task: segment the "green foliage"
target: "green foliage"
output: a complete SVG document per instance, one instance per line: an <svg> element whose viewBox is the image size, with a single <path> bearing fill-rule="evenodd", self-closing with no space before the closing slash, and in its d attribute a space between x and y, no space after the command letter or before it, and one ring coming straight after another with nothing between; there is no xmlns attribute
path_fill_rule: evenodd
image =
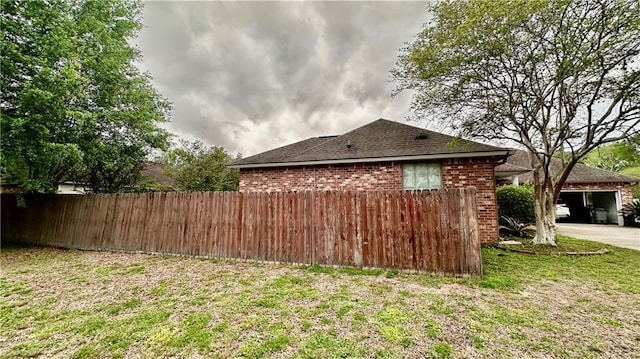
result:
<svg viewBox="0 0 640 359"><path fill-rule="evenodd" d="M155 178L151 178L142 176L135 185L126 189L126 192L131 193L138 193L161 192L170 192L175 190L173 187L160 184Z"/></svg>
<svg viewBox="0 0 640 359"><path fill-rule="evenodd" d="M428 337L433 339L437 337L442 330L442 328L440 324L434 320L429 318L425 318L425 331Z"/></svg>
<svg viewBox="0 0 640 359"><path fill-rule="evenodd" d="M501 276L492 276L483 278L479 283L479 286L483 288L502 289L504 290L509 289L517 288L520 284L517 279L508 275L503 275Z"/></svg>
<svg viewBox="0 0 640 359"><path fill-rule="evenodd" d="M531 228L531 223L523 223L511 217L505 216L500 217L500 222L503 223L499 226L500 232L504 231L509 235L523 238L529 237L529 233Z"/></svg>
<svg viewBox="0 0 640 359"><path fill-rule="evenodd" d="M221 147L211 147L204 145L201 141L190 142L182 140L179 147L170 151L163 157L162 161L166 166L166 174L176 180L175 186L177 190L184 191L237 191L239 183L239 170L228 168L226 165L235 159Z"/></svg>
<svg viewBox="0 0 640 359"><path fill-rule="evenodd" d="M514 185L506 185L498 188L497 193L498 213L500 218L507 217L512 218L521 223L531 223L535 221L535 217L533 205L534 203L534 194L533 187L529 185L520 186Z"/></svg>
<svg viewBox="0 0 640 359"><path fill-rule="evenodd" d="M588 153L582 160L583 163L593 167L595 167L615 172L619 172L627 168L631 168L640 166L640 145L635 143L635 139L633 140L621 141L600 147ZM636 136L637 140L640 140L640 136Z"/></svg>
<svg viewBox="0 0 640 359"><path fill-rule="evenodd" d="M396 343L401 345L407 347L413 344L413 341L408 330L404 325L409 319L408 315L402 311L394 307L388 307L383 310L376 313L376 318L380 323L379 332L386 340L392 343Z"/></svg>
<svg viewBox="0 0 640 359"><path fill-rule="evenodd" d="M474 336L471 337L473 344L474 348L478 350L480 350L484 349L485 345L485 341L482 337L474 335Z"/></svg>
<svg viewBox="0 0 640 359"><path fill-rule="evenodd" d="M366 347L361 343L348 339L343 336L337 334L336 330L323 331L319 330L311 332L301 344L298 352L294 357L301 358L319 358L317 357L332 358L365 357Z"/></svg>
<svg viewBox="0 0 640 359"><path fill-rule="evenodd" d="M629 218L634 220L630 222L640 223L640 199L635 199L631 202L627 203L623 206L622 211L623 215Z"/></svg>
<svg viewBox="0 0 640 359"><path fill-rule="evenodd" d="M603 324L605 324L609 325L613 327L620 328L624 327L624 323L616 319L598 316L598 317L593 318L597 321Z"/></svg>
<svg viewBox="0 0 640 359"><path fill-rule="evenodd" d="M257 340L253 338L247 341L240 349L240 356L248 358L262 358L272 353L276 353L285 349L290 345L294 338L284 333L278 333L261 340Z"/></svg>
<svg viewBox="0 0 640 359"><path fill-rule="evenodd" d="M399 270L395 269L390 269L385 273L385 277L388 278L392 278L396 277L400 274Z"/></svg>
<svg viewBox="0 0 640 359"><path fill-rule="evenodd" d="M152 149L165 149L168 143L168 133L156 126L169 118L170 104L152 88L149 75L141 73L133 63L141 59L141 53L129 43L141 28L141 3L137 1L75 1L53 0L47 2L35 1L1 1L0 29L2 33L0 91L2 150L0 156L1 173L4 180L19 184L29 192L54 192L58 184L68 180L84 182L95 192L115 192L137 183L143 161Z"/></svg>
<svg viewBox="0 0 640 359"><path fill-rule="evenodd" d="M442 342L440 342L433 346L429 352L427 357L434 358L449 358L453 355L453 350L449 344Z"/></svg>

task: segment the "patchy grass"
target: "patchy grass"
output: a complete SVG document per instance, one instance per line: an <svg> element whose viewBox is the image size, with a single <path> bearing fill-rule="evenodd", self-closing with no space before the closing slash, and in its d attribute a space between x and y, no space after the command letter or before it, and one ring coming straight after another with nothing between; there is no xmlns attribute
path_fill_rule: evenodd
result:
<svg viewBox="0 0 640 359"><path fill-rule="evenodd" d="M640 294L640 252L633 250L616 247L594 242L559 236L558 241L558 247L563 251L592 251L608 248L611 252L602 255L584 256L529 255L503 251L498 249L488 248L483 248L483 267L484 275L483 280L479 283L481 287L500 289L518 289L523 285L544 280L556 281L573 279L580 282L589 283L607 291L621 291L627 293Z"/></svg>
<svg viewBox="0 0 640 359"><path fill-rule="evenodd" d="M87 252L40 248L4 248L0 254L0 358L39 357L93 358L98 357L234 357L257 358L281 357L302 358L372 357L389 358L420 357L440 358L583 357L599 358L640 357L640 252L561 237L558 244L566 251L610 249L609 254L588 257L534 256L487 248L482 249L484 275L483 279L463 279L410 275L393 270L292 266L104 252Z"/></svg>

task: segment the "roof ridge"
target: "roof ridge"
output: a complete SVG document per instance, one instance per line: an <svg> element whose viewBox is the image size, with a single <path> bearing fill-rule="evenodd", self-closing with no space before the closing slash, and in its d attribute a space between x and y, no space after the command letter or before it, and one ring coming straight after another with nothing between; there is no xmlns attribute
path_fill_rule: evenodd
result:
<svg viewBox="0 0 640 359"><path fill-rule="evenodd" d="M332 138L326 141L321 142L314 146L309 148L304 151L298 153L294 156L292 156L292 160L293 159L314 149L320 146L336 140L340 138L358 130L366 126L372 125L373 124L382 120L391 122L395 122L382 118L377 119L379 120L374 121L358 127L350 131L340 135L336 135ZM317 137L321 139L322 136Z"/></svg>
<svg viewBox="0 0 640 359"><path fill-rule="evenodd" d="M229 165L241 164L257 157L263 156L270 153L276 153L283 148L291 147L302 144L302 143L318 139L323 136L317 137L309 137L286 145L281 147L270 149L266 151L232 161Z"/></svg>
<svg viewBox="0 0 640 359"><path fill-rule="evenodd" d="M454 135L443 133L433 130L431 130L425 127L420 127L401 122L390 120L384 118L380 118L380 119L376 121L382 120L414 129L419 129L428 132L428 134L446 137L451 139L451 141L464 141L471 144L475 144L497 148L506 149L512 149L510 148L502 148L494 144L484 143L486 142L481 142L475 139L470 139L463 137L459 135Z"/></svg>
<svg viewBox="0 0 640 359"><path fill-rule="evenodd" d="M610 174L614 174L618 176L633 178L640 178L638 177L624 174L597 167L591 166L590 165L578 162L576 165L577 166L585 167L591 170L597 170L595 171L605 172Z"/></svg>
<svg viewBox="0 0 640 359"><path fill-rule="evenodd" d="M298 156L308 152L320 146L335 140L343 135L336 135L333 137L331 137L325 141L323 141L301 152L299 152L295 155L291 157L293 158L298 157ZM326 136L319 136L317 137L311 137L314 138L322 138Z"/></svg>

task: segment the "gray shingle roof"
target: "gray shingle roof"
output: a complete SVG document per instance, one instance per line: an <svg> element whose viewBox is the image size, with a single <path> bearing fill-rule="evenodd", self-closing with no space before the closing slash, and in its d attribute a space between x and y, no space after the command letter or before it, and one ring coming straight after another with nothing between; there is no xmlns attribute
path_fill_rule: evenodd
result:
<svg viewBox="0 0 640 359"><path fill-rule="evenodd" d="M164 171L165 166L161 163L147 161L149 162L145 162L143 168L141 172L143 176L148 177L154 179L161 185L166 186L170 186L174 185L176 181L172 178L166 175Z"/></svg>
<svg viewBox="0 0 640 359"><path fill-rule="evenodd" d="M566 183L636 183L640 181L640 178L621 174L592 167L578 163L572 170L567 179ZM508 157L506 163L495 168L496 175L503 173L510 172L510 166L515 166L528 169L528 172L519 175L519 180L522 184L527 181L533 181L533 173L531 169L528 152L520 150L511 149L512 155ZM553 158L552 161L552 167L558 168L561 166L560 159Z"/></svg>
<svg viewBox="0 0 640 359"><path fill-rule="evenodd" d="M324 142L326 142L338 136L324 136L320 137L314 137L288 145L274 149L232 162L230 165L252 164L269 163L275 163L290 162L292 157L300 153L307 151Z"/></svg>
<svg viewBox="0 0 640 359"><path fill-rule="evenodd" d="M517 174L529 172L531 171L531 167L527 168L520 166L507 162L505 162L495 167L495 169L496 173L500 172L505 173L510 173Z"/></svg>
<svg viewBox="0 0 640 359"><path fill-rule="evenodd" d="M506 149L483 144L462 139L427 130L417 127L384 119L380 119L339 136L316 137L265 152L233 162L230 166L235 166L285 163L289 165L297 163L350 160L365 159L379 159L399 157L432 155L467 154L471 156L485 153L500 152L506 153Z"/></svg>

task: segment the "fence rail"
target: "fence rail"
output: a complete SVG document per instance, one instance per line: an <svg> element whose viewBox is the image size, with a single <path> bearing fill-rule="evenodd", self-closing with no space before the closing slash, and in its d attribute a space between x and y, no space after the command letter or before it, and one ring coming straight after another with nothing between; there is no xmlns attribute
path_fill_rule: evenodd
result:
<svg viewBox="0 0 640 359"><path fill-rule="evenodd" d="M17 243L89 250L116 250L284 262L290 263L389 268L439 274L452 274L460 276L481 275L481 266L475 188L422 192L388 191L265 193L211 192L90 195L24 195L26 207L18 207L15 195L1 195L1 229L3 243Z"/></svg>

